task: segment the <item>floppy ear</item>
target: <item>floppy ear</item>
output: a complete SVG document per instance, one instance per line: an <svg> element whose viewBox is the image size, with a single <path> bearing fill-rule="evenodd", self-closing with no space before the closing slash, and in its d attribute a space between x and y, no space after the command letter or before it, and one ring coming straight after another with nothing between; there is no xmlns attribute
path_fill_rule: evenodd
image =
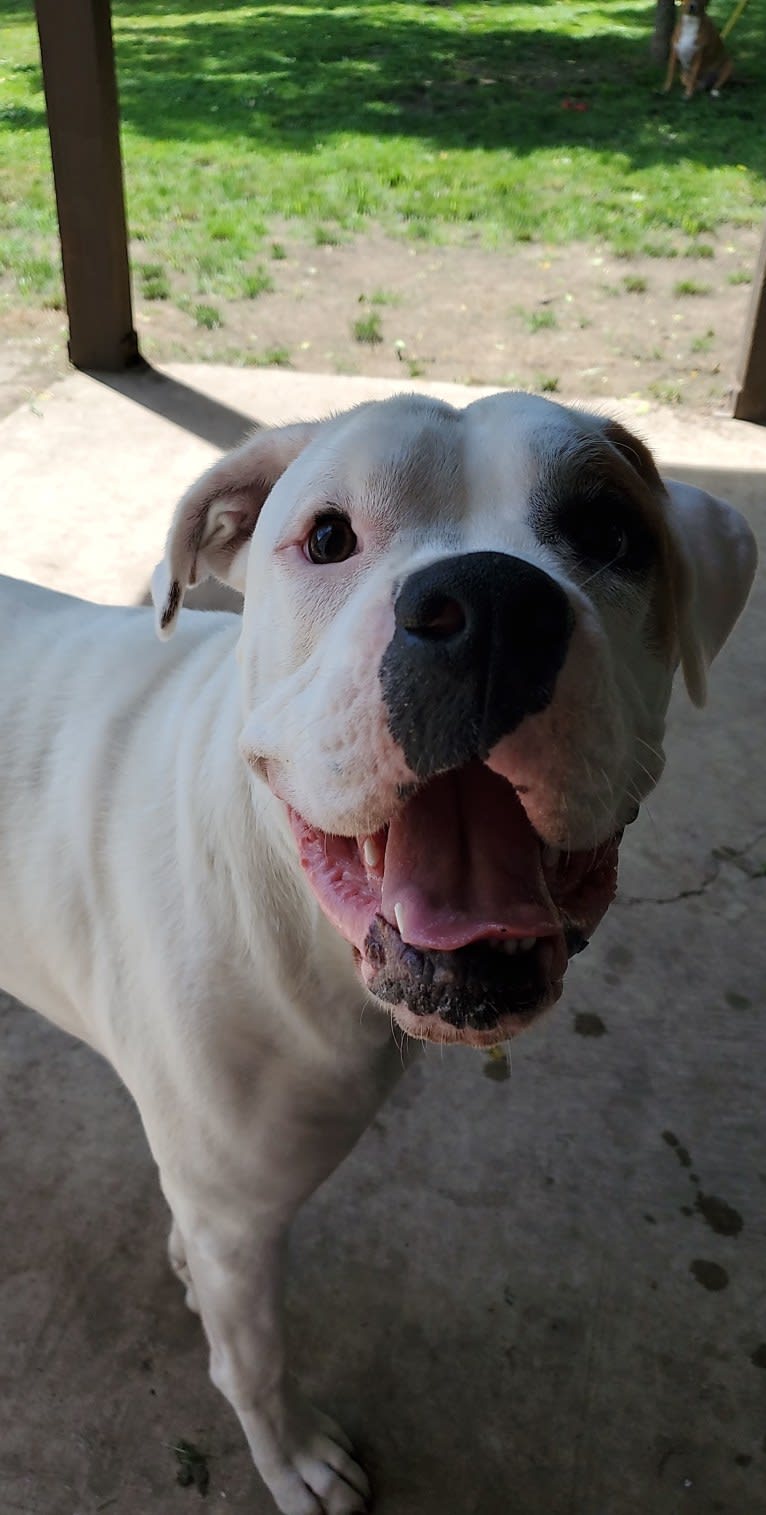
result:
<svg viewBox="0 0 766 1515"><path fill-rule="evenodd" d="M171 636L186 589L212 575L244 593L247 557L252 535L262 506L279 477L315 435L321 422L297 424L259 432L208 470L183 496L172 519L164 558L152 574L151 591L156 611L156 628L161 640Z"/></svg>
<svg viewBox="0 0 766 1515"><path fill-rule="evenodd" d="M664 480L670 503L668 520L678 568L675 590L675 604L680 660L688 693L695 706L705 705L708 668L728 638L745 605L757 566L757 550L754 536L745 518L727 503L688 483Z"/></svg>

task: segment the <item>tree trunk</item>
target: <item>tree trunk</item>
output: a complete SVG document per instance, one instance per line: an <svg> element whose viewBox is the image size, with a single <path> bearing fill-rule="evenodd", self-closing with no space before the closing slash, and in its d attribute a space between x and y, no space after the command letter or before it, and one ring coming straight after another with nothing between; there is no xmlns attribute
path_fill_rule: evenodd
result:
<svg viewBox="0 0 766 1515"><path fill-rule="evenodd" d="M671 38L675 22L675 0L656 0L654 31L651 46L652 56L659 62L666 62L669 52Z"/></svg>

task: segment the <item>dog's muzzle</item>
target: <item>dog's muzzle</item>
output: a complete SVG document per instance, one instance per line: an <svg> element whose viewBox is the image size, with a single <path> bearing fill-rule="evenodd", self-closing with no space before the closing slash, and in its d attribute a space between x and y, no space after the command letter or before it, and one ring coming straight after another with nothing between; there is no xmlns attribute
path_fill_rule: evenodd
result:
<svg viewBox="0 0 766 1515"><path fill-rule="evenodd" d="M406 578L395 601L395 632L381 662L380 675L390 731L401 748L410 769L422 779L478 758L484 759L500 739L514 731L524 718L549 706L558 674L564 662L574 623L574 613L564 589L541 568L502 552L475 552L440 560Z"/></svg>

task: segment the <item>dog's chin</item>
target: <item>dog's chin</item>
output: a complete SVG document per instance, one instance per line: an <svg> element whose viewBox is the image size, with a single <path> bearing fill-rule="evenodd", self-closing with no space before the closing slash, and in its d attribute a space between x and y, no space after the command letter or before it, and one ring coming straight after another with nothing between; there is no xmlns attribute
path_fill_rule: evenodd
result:
<svg viewBox="0 0 766 1515"><path fill-rule="evenodd" d="M585 938L575 931L537 939L480 941L449 951L417 949L403 942L400 933L380 916L375 916L361 952L356 953L360 975L366 988L389 1010L396 1024L412 1038L443 1043L458 1043L487 1048L516 1036L559 999L570 954L588 945Z"/></svg>
<svg viewBox="0 0 766 1515"><path fill-rule="evenodd" d="M559 999L569 958L584 947L615 895L619 833L586 852L562 854L546 846L534 830L513 785L477 761L427 781L407 797L386 826L372 836L337 836L317 829L292 809L288 811L302 866L325 916L353 948L362 983L407 1034L420 1039L487 1047L516 1035Z"/></svg>

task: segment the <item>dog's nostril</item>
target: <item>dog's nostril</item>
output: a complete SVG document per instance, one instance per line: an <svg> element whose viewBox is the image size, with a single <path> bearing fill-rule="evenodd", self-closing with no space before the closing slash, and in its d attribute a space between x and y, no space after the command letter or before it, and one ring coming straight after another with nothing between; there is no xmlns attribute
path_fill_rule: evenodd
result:
<svg viewBox="0 0 766 1515"><path fill-rule="evenodd" d="M411 634L423 640L448 640L460 635L466 627L466 615L463 607L458 600L442 594L435 593L425 597L402 618L402 626Z"/></svg>

